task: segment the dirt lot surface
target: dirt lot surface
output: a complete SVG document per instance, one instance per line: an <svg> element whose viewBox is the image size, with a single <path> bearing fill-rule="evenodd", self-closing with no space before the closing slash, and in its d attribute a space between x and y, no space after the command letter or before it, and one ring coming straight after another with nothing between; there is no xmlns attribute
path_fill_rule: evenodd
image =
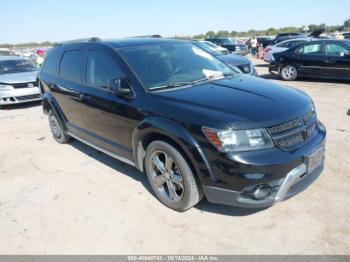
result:
<svg viewBox="0 0 350 262"><path fill-rule="evenodd" d="M66 145L60 145L53 140L49 131L47 118L38 104L12 107L0 111L0 254L7 254L195 254L350 254L350 115L350 83L302 80L294 82L282 83L303 89L314 99L319 117L328 129L326 165L323 175L308 189L295 197L268 209L258 212L212 204L205 201L185 213L178 213L163 206L151 193L145 177L135 169L113 159L76 141ZM269 79L265 65L257 65L258 73Z"/></svg>

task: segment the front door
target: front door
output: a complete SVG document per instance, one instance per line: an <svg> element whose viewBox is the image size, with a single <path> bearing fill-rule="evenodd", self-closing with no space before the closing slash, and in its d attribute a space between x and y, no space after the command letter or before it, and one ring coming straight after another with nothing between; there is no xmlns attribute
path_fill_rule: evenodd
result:
<svg viewBox="0 0 350 262"><path fill-rule="evenodd" d="M333 78L342 79L350 79L350 47L348 47L339 43L329 42L325 44L325 46L326 62L324 66L327 67L328 75Z"/></svg>
<svg viewBox="0 0 350 262"><path fill-rule="evenodd" d="M81 95L83 98L82 102L85 106L84 119L84 126L90 141L108 150L116 153L124 157L132 158L131 141L131 134L132 130L130 122L128 118L129 106L129 101L123 98L119 97L108 89L110 81L125 75L120 66L115 53L107 48L102 48L96 49L88 50L87 54L86 77L86 87Z"/></svg>
<svg viewBox="0 0 350 262"><path fill-rule="evenodd" d="M295 56L300 75L309 76L318 76L323 75L327 72L325 72L323 67L322 66L322 62L325 58L325 56L323 52L322 51L322 45L319 41L315 43L308 43L297 49Z"/></svg>

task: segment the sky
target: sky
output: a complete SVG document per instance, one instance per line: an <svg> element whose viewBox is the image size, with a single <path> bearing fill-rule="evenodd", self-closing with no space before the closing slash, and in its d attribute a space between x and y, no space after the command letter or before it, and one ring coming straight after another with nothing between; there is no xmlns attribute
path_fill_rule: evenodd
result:
<svg viewBox="0 0 350 262"><path fill-rule="evenodd" d="M238 0L107 0L2 0L0 4L1 17L0 30L0 43L15 43L50 41L59 41L96 36L103 38L116 38L141 35L158 34L163 36L190 35L204 33L210 30L246 31L252 29L260 30L272 27L301 26L308 24L316 24L325 23L329 25L339 25L350 18L350 0L295 0L291 1L271 0Z"/></svg>

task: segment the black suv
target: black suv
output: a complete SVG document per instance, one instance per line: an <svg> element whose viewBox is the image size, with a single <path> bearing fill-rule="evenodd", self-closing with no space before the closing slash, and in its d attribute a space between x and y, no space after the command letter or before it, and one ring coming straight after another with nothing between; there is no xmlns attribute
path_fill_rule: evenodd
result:
<svg viewBox="0 0 350 262"><path fill-rule="evenodd" d="M223 37L218 37L220 38L209 38L204 40L207 41L208 41L220 46L221 46L227 49L231 52L232 52L243 55L247 55L249 51L247 46L239 41L235 40L235 39Z"/></svg>
<svg viewBox="0 0 350 262"><path fill-rule="evenodd" d="M60 44L49 51L39 74L39 81L43 94L43 110L49 117L49 122L55 141L65 143L72 137L145 172L155 194L162 203L175 210L184 211L199 202L203 195L211 202L237 206L258 208L267 207L301 191L314 181L323 169L326 131L322 124L318 121L312 99L301 91L281 86L259 78L239 73L192 43L170 39L135 38L113 41L94 40Z"/></svg>

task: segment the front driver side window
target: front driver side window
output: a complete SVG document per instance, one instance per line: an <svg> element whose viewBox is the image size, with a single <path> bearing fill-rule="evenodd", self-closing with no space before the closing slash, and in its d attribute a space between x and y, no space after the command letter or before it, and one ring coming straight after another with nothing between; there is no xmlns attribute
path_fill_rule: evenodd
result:
<svg viewBox="0 0 350 262"><path fill-rule="evenodd" d="M104 88L108 88L111 79L116 79L121 77L124 75L118 63L113 56L104 51L96 50L89 51L87 66L87 84L91 86Z"/></svg>
<svg viewBox="0 0 350 262"><path fill-rule="evenodd" d="M309 54L314 55L321 54L321 44L319 43L315 43L317 44L309 44L305 45L297 50L297 53L300 54Z"/></svg>
<svg viewBox="0 0 350 262"><path fill-rule="evenodd" d="M326 44L325 49L326 55L333 56L343 56L348 53L350 53L350 51L344 47L340 45L331 43L327 43L329 44Z"/></svg>

